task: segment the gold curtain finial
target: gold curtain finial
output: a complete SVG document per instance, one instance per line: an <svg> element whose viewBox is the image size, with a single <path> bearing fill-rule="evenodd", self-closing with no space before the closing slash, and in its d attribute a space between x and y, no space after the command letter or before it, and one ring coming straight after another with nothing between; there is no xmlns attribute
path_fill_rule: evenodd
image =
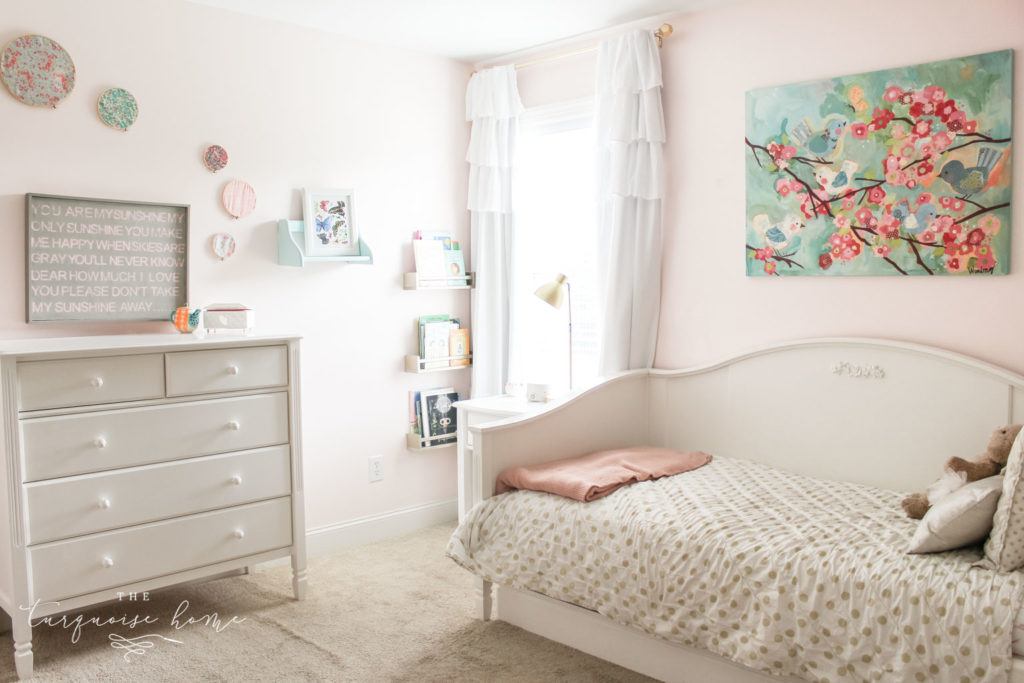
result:
<svg viewBox="0 0 1024 683"><path fill-rule="evenodd" d="M657 38L658 43L658 47L661 48L663 44L663 38L670 36L674 30L671 24L665 23L660 26L654 33Z"/></svg>

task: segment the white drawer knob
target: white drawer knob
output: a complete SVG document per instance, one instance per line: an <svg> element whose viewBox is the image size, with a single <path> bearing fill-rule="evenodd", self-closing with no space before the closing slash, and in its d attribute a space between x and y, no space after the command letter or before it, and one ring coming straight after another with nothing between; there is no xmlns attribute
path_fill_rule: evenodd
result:
<svg viewBox="0 0 1024 683"><path fill-rule="evenodd" d="M90 385L94 388L99 388L103 386L104 382L102 377L96 376L98 377L93 377L90 381Z"/></svg>
<svg viewBox="0 0 1024 683"><path fill-rule="evenodd" d="M239 539L240 539L244 538L245 534L243 530L241 529L235 529L233 533L234 538Z"/></svg>
<svg viewBox="0 0 1024 683"><path fill-rule="evenodd" d="M114 563L113 559L109 557L103 557L101 563L102 567L109 568L113 567Z"/></svg>
<svg viewBox="0 0 1024 683"><path fill-rule="evenodd" d="M236 431L240 429L240 425L239 421L235 420L232 420L227 424L228 428L232 430L236 430Z"/></svg>
<svg viewBox="0 0 1024 683"><path fill-rule="evenodd" d="M229 365L226 370L227 374L232 375L239 375L239 367L236 365Z"/></svg>
<svg viewBox="0 0 1024 683"><path fill-rule="evenodd" d="M235 475L230 478L229 482L233 485L240 485L242 482L242 478L241 476Z"/></svg>
<svg viewBox="0 0 1024 683"><path fill-rule="evenodd" d="M106 447L108 442L104 437L97 437L94 442L94 446L98 449L102 449Z"/></svg>
<svg viewBox="0 0 1024 683"><path fill-rule="evenodd" d="M102 498L97 505L101 509L107 509L111 507L111 501L107 498Z"/></svg>

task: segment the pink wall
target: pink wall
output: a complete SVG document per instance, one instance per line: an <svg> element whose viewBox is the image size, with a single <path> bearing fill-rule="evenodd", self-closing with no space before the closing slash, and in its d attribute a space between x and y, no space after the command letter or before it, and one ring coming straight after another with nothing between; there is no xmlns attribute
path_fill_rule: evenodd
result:
<svg viewBox="0 0 1024 683"><path fill-rule="evenodd" d="M77 81L74 91L55 111L28 107L0 91L0 120L4 137L0 175L0 338L173 331L170 324L28 326L24 322L24 192L191 204L190 285L193 305L236 300L255 308L259 329L293 331L303 335L303 420L308 526L316 527L401 508L450 499L456 495L454 448L417 454L404 449L408 389L452 382L465 393L469 372L420 377L403 373L402 356L415 351L413 320L419 314L451 311L468 319L468 296L463 292L403 292L402 273L413 268L409 238L415 228L448 229L467 240L464 94L469 65L173 0L46 0L4 0L0 46L25 33L45 34L63 45L76 61ZM354 187L357 223L375 253L374 266L317 263L300 269L277 265L276 222L279 218L301 219L301 187ZM140 118L128 133L113 131L98 120L95 105L99 92L113 85L131 90L139 100ZM218 204L222 185L233 177L247 180L259 193L256 212L241 220L231 220ZM232 231L240 246L234 258L218 263L208 249L209 236L218 231ZM201 166L200 152L212 142L225 146L231 158L227 168L214 176ZM385 481L367 483L367 455L385 455Z"/></svg>
<svg viewBox="0 0 1024 683"><path fill-rule="evenodd" d="M744 94L750 89L1011 48L1024 50L1024 4L1018 0L995 0L966 6L951 0L877 1L846 7L833 16L809 0L748 0L720 8L663 18L676 28L662 50L664 101L668 138L666 146L667 194L664 206L663 294L656 366L670 369L706 362L759 345L806 337L861 336L892 338L944 347L1024 372L1024 232L1014 236L1011 275L1005 277L760 278L745 277ZM524 106L536 106L593 94L594 54L590 53L522 69L518 77ZM1013 203L1019 207L1024 201L1024 171L1017 164ZM1016 136L1024 135L1024 106L1015 106ZM1015 87L1018 99L1024 95L1024 69L1017 65ZM563 45L552 52L572 50L576 45Z"/></svg>
<svg viewBox="0 0 1024 683"><path fill-rule="evenodd" d="M1024 373L1024 214L1024 170L1016 163L1013 202L1016 207L1010 276L995 278L928 277L824 278L749 278L744 275L744 92L750 89L1011 48L1017 50L1015 89L1018 101L1024 94L1024 70L1019 62L1024 46L1024 4L1018 0L996 0L969 4L947 0L861 3L842 7L838 13L823 12L821 4L803 0L778 3L751 1L670 19L677 31L663 47L664 98L669 140L667 145L668 193L664 213L666 229L661 320L656 364L660 367L678 367L711 360L754 346L776 341L819 336L877 336L929 344L964 352ZM1016 137L1024 136L1024 107L1017 102L1014 125Z"/></svg>

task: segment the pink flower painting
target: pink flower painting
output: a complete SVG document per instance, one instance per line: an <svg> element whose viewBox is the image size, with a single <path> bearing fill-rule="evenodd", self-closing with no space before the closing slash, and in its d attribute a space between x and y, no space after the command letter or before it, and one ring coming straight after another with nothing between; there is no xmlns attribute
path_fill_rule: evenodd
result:
<svg viewBox="0 0 1024 683"><path fill-rule="evenodd" d="M942 275L1001 275L1009 272L1012 171L1011 148L1012 51L1003 51L753 91L746 96L746 271L749 276ZM957 76L965 71L973 74L970 80Z"/></svg>

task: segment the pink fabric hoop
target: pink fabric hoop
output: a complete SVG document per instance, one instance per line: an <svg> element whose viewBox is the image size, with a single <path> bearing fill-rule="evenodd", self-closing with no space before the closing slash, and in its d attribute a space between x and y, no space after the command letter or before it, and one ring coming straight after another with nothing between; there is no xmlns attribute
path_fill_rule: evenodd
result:
<svg viewBox="0 0 1024 683"><path fill-rule="evenodd" d="M225 185L222 194L222 203L226 211L234 218L240 218L249 214L254 210L256 203L256 193L252 186L242 180L232 180Z"/></svg>

